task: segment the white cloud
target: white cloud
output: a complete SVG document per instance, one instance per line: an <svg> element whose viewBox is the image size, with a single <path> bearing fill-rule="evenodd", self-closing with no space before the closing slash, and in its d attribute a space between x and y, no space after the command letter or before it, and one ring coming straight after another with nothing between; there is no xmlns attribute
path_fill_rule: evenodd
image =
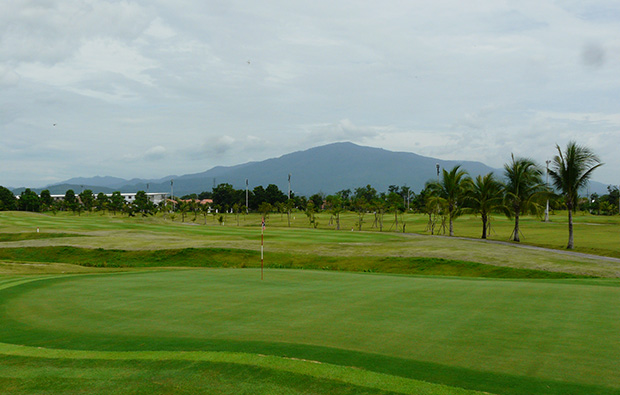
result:
<svg viewBox="0 0 620 395"><path fill-rule="evenodd" d="M147 150L145 154L145 158L148 160L159 160L164 158L166 154L166 149L162 146L156 146Z"/></svg>

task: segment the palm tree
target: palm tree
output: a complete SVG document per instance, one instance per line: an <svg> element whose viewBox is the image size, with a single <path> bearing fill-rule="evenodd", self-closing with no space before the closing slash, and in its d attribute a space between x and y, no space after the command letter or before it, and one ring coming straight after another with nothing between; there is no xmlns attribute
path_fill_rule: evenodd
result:
<svg viewBox="0 0 620 395"><path fill-rule="evenodd" d="M602 165L599 159L589 148L579 145L574 141L570 141L567 145L564 153L557 144L556 146L558 153L553 159L551 168L548 172L552 179L553 184L564 196L566 205L568 210L568 218L569 236L567 249L573 249L574 245L573 238L573 226L572 213L577 203L579 189L585 187L593 171Z"/></svg>
<svg viewBox="0 0 620 395"><path fill-rule="evenodd" d="M461 206L465 196L471 185L471 180L465 170L460 170L460 165L457 165L449 172L443 169L442 180L427 184L429 189L433 195L445 199L447 205L449 221L449 235L454 237L453 224L453 220L459 216L461 212Z"/></svg>
<svg viewBox="0 0 620 395"><path fill-rule="evenodd" d="M546 191L546 187L542 181L542 172L535 162L530 159L524 158L516 158L511 153L512 163L504 165L504 173L506 180L504 202L508 209L509 216L514 214L515 222L515 226L513 232L513 240L519 243L520 239L519 220L521 214L530 213L537 213L541 207L536 201Z"/></svg>
<svg viewBox="0 0 620 395"><path fill-rule="evenodd" d="M472 186L466 199L467 205L469 206L468 210L481 215L482 223L482 239L486 239L489 226L490 214L505 207L502 202L503 198L503 186L501 182L497 181L492 173L489 173L484 176L477 176L473 182Z"/></svg>

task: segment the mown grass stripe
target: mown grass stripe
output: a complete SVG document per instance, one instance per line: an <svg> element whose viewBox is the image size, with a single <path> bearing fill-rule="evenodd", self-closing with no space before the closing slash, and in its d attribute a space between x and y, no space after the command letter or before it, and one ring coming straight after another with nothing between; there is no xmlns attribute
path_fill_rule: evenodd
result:
<svg viewBox="0 0 620 395"><path fill-rule="evenodd" d="M27 283L35 281L44 280L48 279L53 278L67 277L67 275L45 275L43 276L23 276L25 277L20 276L12 278L5 279L0 282L0 290Z"/></svg>
<svg viewBox="0 0 620 395"><path fill-rule="evenodd" d="M474 391L416 380L349 367L311 361L273 356L234 352L162 351L95 351L51 349L0 343L0 353L5 355L27 357L59 359L119 360L151 360L156 361L167 360L200 361L219 363L228 363L265 368L285 372L301 374L323 379L334 380L353 385L405 394L426 395L460 394L467 395L483 394L482 392Z"/></svg>

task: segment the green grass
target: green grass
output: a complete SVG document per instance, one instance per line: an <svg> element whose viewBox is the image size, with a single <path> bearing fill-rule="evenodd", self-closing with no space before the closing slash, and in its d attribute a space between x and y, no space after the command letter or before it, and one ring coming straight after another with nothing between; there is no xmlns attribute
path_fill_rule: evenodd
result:
<svg viewBox="0 0 620 395"><path fill-rule="evenodd" d="M0 341L6 343L58 349L111 352L194 351L221 351L280 356L318 361L337 366L353 366L394 376L501 394L565 394L620 393L620 338L620 282L607 280L497 280L394 276L287 270L268 270L262 282L257 270L200 269L193 270L73 276L56 279L40 279L2 290Z"/></svg>
<svg viewBox="0 0 620 395"><path fill-rule="evenodd" d="M402 393L450 394L476 390L496 394L620 394L620 305L620 265L614 262L447 237L378 232L337 231L321 216L319 229L310 229L299 212L292 228L285 227L286 217L271 215L265 234L265 280L260 282L260 218L253 216L226 219L226 226L219 226L208 217L208 225L173 222L156 217L128 218L91 214L79 216L0 212L0 274L0 306L0 393L234 393L307 394L358 393L379 394ZM581 250L613 256L620 255L618 218L578 216L576 220ZM557 215L547 225L532 217L522 220L526 243L562 248L566 224ZM479 218L462 216L455 224L459 236L477 237ZM495 219L493 239L506 240L512 225L509 220ZM408 231L424 233L425 216L406 216ZM342 218L343 229L356 218L350 213Z"/></svg>

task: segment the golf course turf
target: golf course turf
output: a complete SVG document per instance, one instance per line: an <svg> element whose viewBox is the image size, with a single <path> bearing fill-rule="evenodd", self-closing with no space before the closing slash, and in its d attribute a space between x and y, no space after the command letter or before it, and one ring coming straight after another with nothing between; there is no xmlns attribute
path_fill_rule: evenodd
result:
<svg viewBox="0 0 620 395"><path fill-rule="evenodd" d="M620 393L620 344L616 341L620 328L620 288L618 282L598 280L501 280L395 276L288 270L269 270L263 282L255 269L195 269L39 278L24 283L14 278L2 291L0 342L57 350L79 350L96 360L99 352L138 352L137 359L142 359L140 353L164 352L161 359L176 359L175 352L227 351L321 361L326 364L355 367L391 375L501 394L548 393Z"/></svg>
<svg viewBox="0 0 620 395"><path fill-rule="evenodd" d="M152 220L109 218L96 215L51 217L18 213L0 213L0 338L0 393L23 394L91 393L336 394L620 394L620 282L615 262L457 239L329 230L268 228L264 281L260 279L259 260L256 231L248 227L189 226ZM32 231L43 224L41 233Z"/></svg>

